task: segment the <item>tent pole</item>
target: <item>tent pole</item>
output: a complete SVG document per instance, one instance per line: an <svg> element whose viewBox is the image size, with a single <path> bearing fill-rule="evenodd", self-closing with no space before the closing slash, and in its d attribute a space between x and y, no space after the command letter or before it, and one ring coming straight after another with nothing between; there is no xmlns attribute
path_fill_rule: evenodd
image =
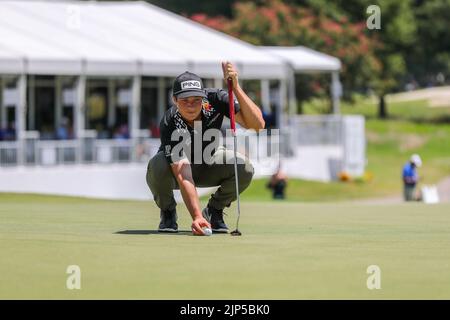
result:
<svg viewBox="0 0 450 320"><path fill-rule="evenodd" d="M297 112L297 105L296 92L295 77L295 73L293 68L289 68L289 112L289 116L294 116ZM291 117L288 118L291 119Z"/></svg>
<svg viewBox="0 0 450 320"><path fill-rule="evenodd" d="M157 120L159 121L163 116L168 103L166 95L165 85L165 81L164 77L158 77L157 84L158 88L157 101L157 108L158 106L157 115ZM159 125L159 123L156 124Z"/></svg>
<svg viewBox="0 0 450 320"><path fill-rule="evenodd" d="M284 124L284 111L286 106L286 102L287 88L286 81L285 77L280 79L279 88L279 103L277 107L276 127L281 129Z"/></svg>
<svg viewBox="0 0 450 320"><path fill-rule="evenodd" d="M24 146L26 126L26 101L27 79L27 75L23 72L19 77L17 83L18 95L18 99L16 107L16 138L19 144L19 147L17 153L17 160L19 165L24 164L24 156L25 151Z"/></svg>
<svg viewBox="0 0 450 320"><path fill-rule="evenodd" d="M107 81L107 86L108 86L107 90L108 100L108 119L107 123L108 127L104 129L108 130L114 126L116 121L116 113L115 92L115 79L114 79L110 77Z"/></svg>
<svg viewBox="0 0 450 320"><path fill-rule="evenodd" d="M55 76L55 81L54 85L55 91L55 102L54 107L55 105L54 114L55 116L54 119L55 130L56 132L61 123L62 113L62 109L61 88L61 80L59 76Z"/></svg>
<svg viewBox="0 0 450 320"><path fill-rule="evenodd" d="M75 89L76 96L74 108L74 122L73 126L74 130L74 136L78 141L80 145L80 148L77 148L76 159L77 163L81 163L83 158L82 154L83 150L83 132L85 128L85 120L86 114L85 110L86 98L86 77L84 74L80 74L76 82Z"/></svg>
<svg viewBox="0 0 450 320"><path fill-rule="evenodd" d="M77 81L75 91L76 89L76 96L75 111L74 124L75 134L76 138L80 138L82 136L82 132L85 128L85 115L86 91L86 75L80 75Z"/></svg>
<svg viewBox="0 0 450 320"><path fill-rule="evenodd" d="M4 104L4 78L0 76L0 120L0 128L6 128L7 126L6 112L6 108Z"/></svg>
<svg viewBox="0 0 450 320"><path fill-rule="evenodd" d="M270 88L269 79L262 79L261 82L261 97L262 107L265 113L269 113L271 112L270 105Z"/></svg>
<svg viewBox="0 0 450 320"><path fill-rule="evenodd" d="M138 129L139 131L140 125L140 111L141 105L140 107L141 95L141 76L137 75L136 74L133 78L132 87L132 100L130 108L131 113L129 117L129 126L132 137L134 137Z"/></svg>
<svg viewBox="0 0 450 320"><path fill-rule="evenodd" d="M339 100L341 95L341 85L339 79L339 72L334 70L331 74L331 90L332 108L333 114L339 114L340 112Z"/></svg>
<svg viewBox="0 0 450 320"><path fill-rule="evenodd" d="M36 123L35 114L35 89L36 91L35 84L35 76L33 75L29 75L29 79L27 88L28 90L29 101L28 110L28 116L29 130L35 130L35 121Z"/></svg>

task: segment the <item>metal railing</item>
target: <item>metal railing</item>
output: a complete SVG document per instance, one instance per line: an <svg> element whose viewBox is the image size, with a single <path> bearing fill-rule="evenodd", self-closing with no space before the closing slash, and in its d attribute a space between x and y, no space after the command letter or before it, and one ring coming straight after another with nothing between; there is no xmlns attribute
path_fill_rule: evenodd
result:
<svg viewBox="0 0 450 320"><path fill-rule="evenodd" d="M17 165L18 161L18 156L19 144L15 141L4 141L0 142L0 166L12 166Z"/></svg>
<svg viewBox="0 0 450 320"><path fill-rule="evenodd" d="M0 142L0 166L14 166L18 165L35 166L49 166L81 163L88 164L99 163L97 164L129 163L133 162L142 163L147 162L151 157L157 153L160 145L160 139L154 138L137 138L120 140L108 139L95 139L90 137L77 140L27 140L23 142L17 141ZM254 140L247 139L247 136L241 135L239 139L240 152L247 155L249 150L253 151L257 150L258 154L255 154L255 160L264 157L271 157L278 156L280 145L278 137L273 137L269 136L266 140L257 140L258 147L249 148L249 144L253 144ZM232 140L223 139L223 145L232 149ZM23 152L24 156L24 162L20 164L19 155Z"/></svg>
<svg viewBox="0 0 450 320"><path fill-rule="evenodd" d="M147 162L158 150L160 143L160 139L154 138L149 138L144 135L138 136L131 139L116 140L112 139L97 139L91 134L87 134L76 140L38 140L36 136L26 136L24 140L16 141L0 141L0 167L7 167L20 165L33 166L49 166L65 164L88 163L99 163L104 164L138 162Z"/></svg>
<svg viewBox="0 0 450 320"><path fill-rule="evenodd" d="M77 162L77 158L76 154L80 151L81 141L77 140L62 140L52 141L47 140L45 141L36 141L35 150L38 154L33 158L37 160L35 164L44 165L68 164ZM27 152L31 154L31 153L28 149ZM33 164L32 162L27 164Z"/></svg>
<svg viewBox="0 0 450 320"><path fill-rule="evenodd" d="M342 116L336 115L325 115L315 116L304 115L300 116L292 116L289 120L289 124L288 129L289 133L292 137L292 143L298 146L307 145L342 145L343 141Z"/></svg>
<svg viewBox="0 0 450 320"><path fill-rule="evenodd" d="M103 164L114 163L147 162L158 150L160 143L160 138L148 138L149 130L140 130L133 132L133 139L96 139L96 132L86 130L81 134L79 139L73 140L39 140L39 132L27 132L23 140L19 141L8 141L0 142L0 166L31 165L51 165L85 163L99 163ZM258 153L257 158L278 156L287 157L295 156L297 148L307 146L336 146L345 147L345 136L342 116L290 116L288 123L276 134L267 134L267 140L258 140ZM232 140L223 139L224 145L232 148ZM246 132L238 132L238 139L242 137Z"/></svg>

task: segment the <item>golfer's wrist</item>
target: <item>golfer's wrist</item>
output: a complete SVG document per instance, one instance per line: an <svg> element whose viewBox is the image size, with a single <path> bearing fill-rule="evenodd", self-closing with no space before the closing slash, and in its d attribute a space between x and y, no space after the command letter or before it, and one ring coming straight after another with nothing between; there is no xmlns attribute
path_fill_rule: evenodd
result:
<svg viewBox="0 0 450 320"><path fill-rule="evenodd" d="M240 89L240 85L239 82L237 77L235 81L233 81L233 91Z"/></svg>
<svg viewBox="0 0 450 320"><path fill-rule="evenodd" d="M202 214L203 213L199 210L195 210L192 214L192 219L195 220L203 217Z"/></svg>

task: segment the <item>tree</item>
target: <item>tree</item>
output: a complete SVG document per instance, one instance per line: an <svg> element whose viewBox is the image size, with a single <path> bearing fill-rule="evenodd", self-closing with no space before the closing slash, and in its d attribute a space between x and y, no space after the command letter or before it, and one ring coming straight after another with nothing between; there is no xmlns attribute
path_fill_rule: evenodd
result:
<svg viewBox="0 0 450 320"><path fill-rule="evenodd" d="M414 5L414 10L417 27L417 39L414 48L406 58L407 65L411 75L415 79L423 86L427 86L437 74L441 73L446 79L450 78L450 29L449 25L450 9L450 0L429 0L427 1L419 1Z"/></svg>
<svg viewBox="0 0 450 320"><path fill-rule="evenodd" d="M434 85L437 73L442 78L450 78L450 29L447 24L450 13L450 0L348 0L270 0L246 1L233 0L229 1L219 0L214 2L215 10L205 5L205 0L200 0L194 3L181 0L167 0L165 6L173 5L174 10L187 13L202 12L191 16L194 20L257 45L304 45L340 58L344 67L342 74L345 98L349 98L351 91L372 88L379 98L379 117L384 118L388 117L385 95L402 89L408 79L416 80L421 86ZM368 30L365 26L368 15L366 11L371 4L377 4L381 10L381 30ZM163 2L159 0L148 0L152 2Z"/></svg>
<svg viewBox="0 0 450 320"><path fill-rule="evenodd" d="M233 20L223 16L209 17L204 14L191 15L191 19L234 36L255 45L274 45L291 46L302 45L338 57L343 63L342 81L346 93L366 87L380 70L380 64L375 55L376 40L370 39L367 35L367 30L364 22L352 23L343 14L330 19L326 14L316 13L309 9L296 5L290 5L278 0L265 0L262 5L252 2L237 2L233 8Z"/></svg>
<svg viewBox="0 0 450 320"><path fill-rule="evenodd" d="M171 11L184 15L191 15L196 13L201 12L205 14L213 16L220 15L224 15L231 18L233 3L237 0L194 0L196 1L188 0L146 0L150 3Z"/></svg>
<svg viewBox="0 0 450 320"><path fill-rule="evenodd" d="M382 66L380 75L375 78L374 85L375 91L379 98L379 110L378 117L387 119L388 115L385 99L385 95L395 89L406 72L406 67L405 54L413 45L416 38L416 25L410 0L396 1L398 0L380 0L379 5L381 9L381 30L375 30L379 39L381 44L375 51L377 56L381 61Z"/></svg>
<svg viewBox="0 0 450 320"><path fill-rule="evenodd" d="M413 4L411 0L380 0L375 2L380 7L381 13L381 29L368 30L366 33L372 41L375 41L374 51L379 67L369 83L379 98L378 116L381 118L388 118L387 106L385 100L385 95L399 88L403 81L408 69L407 61L406 57L411 56L418 49L416 44L417 38L417 26L416 24ZM324 12L328 15L338 17L343 14L351 21L355 23L366 21L368 17L367 8L371 5L375 3L371 0L336 0L331 4L322 0L305 0L307 5L317 12ZM297 0L289 0L293 2L301 3L305 1ZM425 19L429 26L432 19ZM429 5L427 6L436 9L436 5ZM445 2L450 0L436 0L440 2ZM437 1L427 1L428 4ZM435 11L430 8L429 11Z"/></svg>
<svg viewBox="0 0 450 320"><path fill-rule="evenodd" d="M379 6L381 11L381 29L367 30L366 34L373 41L375 41L374 52L379 65L378 72L371 77L369 83L379 98L379 103L378 114L380 118L388 118L387 106L385 100L385 95L390 92L399 89L409 68L407 64L407 57L411 55L417 49L416 42L417 39L416 34L417 29L415 19L413 4L411 0L380 0L375 2L371 0L337 0L330 4L323 0L287 0L287 1L299 3L304 2L316 12L324 12L331 16L336 16L345 15L352 23L365 22L369 16L366 9L371 5L375 4ZM431 23L428 19L427 24Z"/></svg>

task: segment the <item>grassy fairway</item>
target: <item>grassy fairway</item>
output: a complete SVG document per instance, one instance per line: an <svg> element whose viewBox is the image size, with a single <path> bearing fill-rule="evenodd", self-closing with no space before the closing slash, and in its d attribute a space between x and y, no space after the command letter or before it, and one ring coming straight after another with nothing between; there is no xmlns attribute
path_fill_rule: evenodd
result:
<svg viewBox="0 0 450 320"><path fill-rule="evenodd" d="M450 298L450 214L450 204L429 206L421 204L371 206L351 204L307 204L268 202L263 204L244 202L242 206L243 215L241 221L243 236L215 235L211 237L193 237L187 231L174 235L153 234L159 220L155 204L147 202L88 200L77 198L0 194L0 298L52 298L73 299L88 298L173 299L271 299L362 298L377 299L406 298ZM66 290L67 265L80 265L82 290ZM369 265L378 265L381 269L381 290L368 290L366 286L367 275L366 270ZM179 205L180 229L189 230L190 223L185 207ZM234 226L234 211L231 207L228 218L230 226ZM131 230L127 235L117 231Z"/></svg>
<svg viewBox="0 0 450 320"><path fill-rule="evenodd" d="M353 199L369 198L391 196L402 196L401 169L412 154L417 153L421 155L423 162L423 167L418 170L424 184L436 184L442 179L450 175L450 107L432 108L428 107L426 101L403 102L389 103L389 111L391 116L390 120L380 120L376 119L377 105L367 100L358 101L353 105L342 103L342 113L347 114L363 114L366 118L367 156L368 161L366 169L374 177L370 181L342 182L323 183L296 179L290 179L287 190L287 199L293 201L332 202ZM253 181L243 195L243 199L254 201L270 201L271 197L270 193L266 188L267 178ZM305 104L305 113L317 113L318 107L314 108L314 103ZM317 105L328 106L329 101L316 101Z"/></svg>

